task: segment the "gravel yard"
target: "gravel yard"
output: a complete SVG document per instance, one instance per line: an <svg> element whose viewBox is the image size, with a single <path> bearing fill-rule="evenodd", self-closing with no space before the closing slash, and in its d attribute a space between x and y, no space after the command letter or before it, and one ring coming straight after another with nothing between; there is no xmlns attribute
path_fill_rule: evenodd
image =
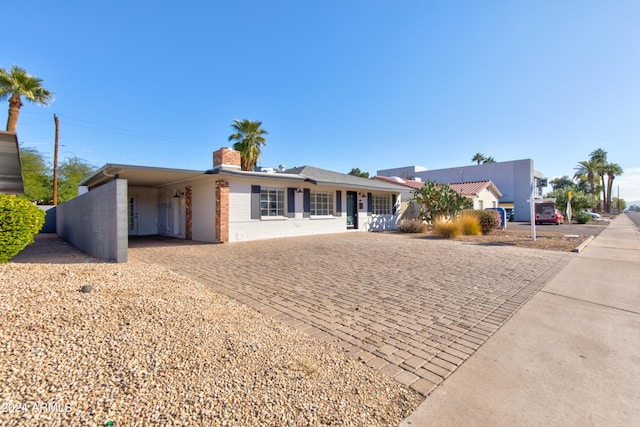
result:
<svg viewBox="0 0 640 427"><path fill-rule="evenodd" d="M123 425L328 425L395 426L421 403L422 398L419 394L348 356L332 345L312 338L189 279L157 266L137 264L115 264L78 261L74 264L44 264L16 263L0 265L0 379L0 425ZM83 285L92 285L91 293L80 292Z"/></svg>

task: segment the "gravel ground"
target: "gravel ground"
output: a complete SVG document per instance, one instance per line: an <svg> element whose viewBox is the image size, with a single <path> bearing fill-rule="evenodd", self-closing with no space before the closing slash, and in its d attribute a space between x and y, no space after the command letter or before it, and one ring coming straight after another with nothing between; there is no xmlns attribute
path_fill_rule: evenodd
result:
<svg viewBox="0 0 640 427"><path fill-rule="evenodd" d="M74 264L39 264L14 262L0 266L0 425L108 425L123 426L146 425L220 425L239 426L326 425L395 426L421 403L422 396L349 357L334 346L314 339L215 292L198 283L157 266L134 264L97 263L85 258ZM83 285L92 285L91 293L80 292Z"/></svg>

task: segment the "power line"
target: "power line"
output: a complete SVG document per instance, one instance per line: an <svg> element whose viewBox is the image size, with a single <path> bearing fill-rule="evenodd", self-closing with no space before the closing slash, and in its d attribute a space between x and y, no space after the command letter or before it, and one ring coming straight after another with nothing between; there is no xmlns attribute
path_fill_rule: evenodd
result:
<svg viewBox="0 0 640 427"><path fill-rule="evenodd" d="M94 126L83 126L83 125L71 122L65 122L65 125L112 133L138 137L148 139L163 140L169 142L178 142L196 145L210 145L210 142L206 142L202 141L185 138L170 137L161 135L153 134L135 130L118 127L94 122L65 115L58 115L61 117L72 120L89 124Z"/></svg>

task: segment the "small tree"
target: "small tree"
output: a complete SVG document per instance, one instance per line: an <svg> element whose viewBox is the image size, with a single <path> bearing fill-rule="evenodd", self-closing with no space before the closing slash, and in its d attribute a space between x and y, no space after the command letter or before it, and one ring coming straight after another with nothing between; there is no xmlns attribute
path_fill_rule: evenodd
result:
<svg viewBox="0 0 640 427"><path fill-rule="evenodd" d="M29 244L34 241L34 237L40 230L44 223L45 213L27 200L20 198L3 194L0 194L0 263L6 263Z"/></svg>
<svg viewBox="0 0 640 427"><path fill-rule="evenodd" d="M547 194L547 197L556 198L555 206L559 210L566 216L566 212L568 197L568 191L572 191L571 207L574 215L583 210L593 209L598 203L594 195L575 190L575 188L568 188L564 189L559 189ZM570 217L565 219L569 221Z"/></svg>
<svg viewBox="0 0 640 427"><path fill-rule="evenodd" d="M75 156L66 159L59 165L59 189L58 202L61 203L77 197L78 193L78 184L85 178L91 175L96 169L85 161Z"/></svg>
<svg viewBox="0 0 640 427"><path fill-rule="evenodd" d="M612 207L615 207L618 211L619 212L623 212L626 208L626 204L625 200L620 198L614 197L612 199Z"/></svg>
<svg viewBox="0 0 640 427"><path fill-rule="evenodd" d="M431 181L426 181L423 186L415 191L412 201L418 205L420 209L420 217L431 226L437 220L449 219L458 215L461 211L472 208L473 203L447 185L441 185Z"/></svg>
<svg viewBox="0 0 640 427"><path fill-rule="evenodd" d="M361 171L359 168L352 168L352 170L347 174L349 175L361 177L365 178L369 178L369 174L370 173Z"/></svg>
<svg viewBox="0 0 640 427"><path fill-rule="evenodd" d="M52 173L51 168L45 159L42 153L33 148L25 147L20 147L20 158L22 166L22 170L25 193L22 197L34 202L41 203L50 203L52 199Z"/></svg>

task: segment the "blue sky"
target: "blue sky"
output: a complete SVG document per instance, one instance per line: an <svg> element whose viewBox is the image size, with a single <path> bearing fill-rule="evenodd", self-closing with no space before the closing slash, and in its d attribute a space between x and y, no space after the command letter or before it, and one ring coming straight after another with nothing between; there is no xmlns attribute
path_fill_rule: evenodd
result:
<svg viewBox="0 0 640 427"><path fill-rule="evenodd" d="M24 103L17 131L22 146L36 148L53 159L54 113L60 117L61 157L77 156L97 166L118 163L191 169L209 169L213 151L227 145L233 119L259 120L270 133L261 164L274 167L310 165L346 173L354 167L375 174L375 170L416 164L432 169L468 165L477 151L501 161L531 158L547 178L573 174L575 165L598 147L608 152L609 160L621 165L626 173L615 181L624 200L640 199L640 1L598 1L336 1L162 1L27 1L7 7L21 17L3 22L5 41L0 48L1 67L17 64L44 80L44 86L56 94L50 108ZM0 111L0 120L6 120L7 103Z"/></svg>

